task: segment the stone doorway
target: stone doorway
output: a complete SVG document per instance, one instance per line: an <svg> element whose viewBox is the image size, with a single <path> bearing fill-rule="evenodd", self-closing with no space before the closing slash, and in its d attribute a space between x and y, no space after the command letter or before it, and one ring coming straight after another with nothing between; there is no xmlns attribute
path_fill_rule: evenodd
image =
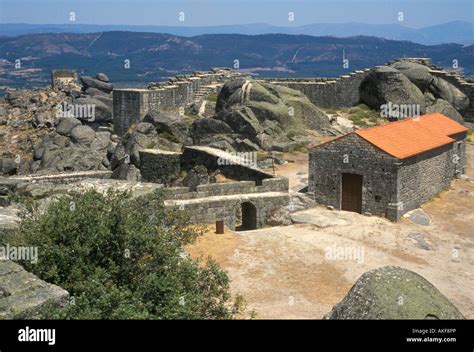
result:
<svg viewBox="0 0 474 352"><path fill-rule="evenodd" d="M347 173L342 173L342 179L341 210L351 211L353 212L362 213L362 189L363 177L362 175Z"/></svg>
<svg viewBox="0 0 474 352"><path fill-rule="evenodd" d="M243 202L237 210L237 216L236 231L244 231L257 229L257 210L255 206L250 202Z"/></svg>

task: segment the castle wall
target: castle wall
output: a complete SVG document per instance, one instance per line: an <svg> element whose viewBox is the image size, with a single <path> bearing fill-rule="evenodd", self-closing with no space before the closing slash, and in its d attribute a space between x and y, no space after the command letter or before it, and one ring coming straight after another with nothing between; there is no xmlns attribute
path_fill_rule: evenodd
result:
<svg viewBox="0 0 474 352"><path fill-rule="evenodd" d="M282 85L300 91L307 96L310 101L319 107L330 109L348 108L358 104L360 99L359 92L359 87L362 81L368 73L369 69L351 72L350 74L335 78L310 78L302 79L298 78L280 79L265 79L259 80L273 84Z"/></svg>
<svg viewBox="0 0 474 352"><path fill-rule="evenodd" d="M240 76L237 72L226 69L215 69L208 72L196 72L192 75L182 75L174 77L167 82L155 83L150 83L147 89L114 89L113 94L113 111L114 133L120 136L127 132L128 128L133 124L139 122L151 110L169 110L178 111L185 108L186 105L198 99L203 98L202 94L208 90L214 85L223 83L231 77Z"/></svg>

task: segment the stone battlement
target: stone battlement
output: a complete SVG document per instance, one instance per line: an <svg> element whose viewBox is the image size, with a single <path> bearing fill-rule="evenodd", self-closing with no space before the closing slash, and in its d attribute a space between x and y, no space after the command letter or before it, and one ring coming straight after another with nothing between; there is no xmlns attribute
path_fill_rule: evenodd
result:
<svg viewBox="0 0 474 352"><path fill-rule="evenodd" d="M123 135L131 124L138 122L152 109L170 110L178 110L193 102L202 101L206 95L218 92L219 87L223 85L226 80L237 77L243 77L243 75L229 68L216 68L210 71L197 71L190 75L179 75L170 79L166 82L150 83L147 89L114 89L114 130L116 134ZM307 96L312 103L320 107L328 109L335 109L348 108L358 104L360 99L359 92L359 87L362 81L373 68L368 68L361 70L356 70L340 77L326 78L319 77L303 78L260 78L255 81L285 86L300 91ZM422 64L430 68L433 74L446 80L454 85L470 98L470 106L465 117L474 119L474 82L455 73L433 64L430 58L400 58L388 62L386 66L395 62L407 61Z"/></svg>
<svg viewBox="0 0 474 352"><path fill-rule="evenodd" d="M179 110L192 102L204 99L206 94L212 92L217 93L219 87L226 81L232 78L241 76L241 74L230 69L222 68L217 68L210 71L203 72L199 71L195 72L191 75L179 75L172 78L165 82L153 83L148 84L148 89L115 89L113 92L113 103L114 131L117 135L121 136L127 131L129 126L139 121L151 110Z"/></svg>

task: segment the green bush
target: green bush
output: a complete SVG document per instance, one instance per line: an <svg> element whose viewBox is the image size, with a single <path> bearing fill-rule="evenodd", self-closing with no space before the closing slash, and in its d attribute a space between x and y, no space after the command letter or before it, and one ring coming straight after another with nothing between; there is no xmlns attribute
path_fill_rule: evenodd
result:
<svg viewBox="0 0 474 352"><path fill-rule="evenodd" d="M52 203L45 212L33 209L25 211L15 237L17 245L39 246L38 264L26 263L24 267L46 281L60 286L69 291L72 302L64 307L42 312L43 318L66 319L223 319L232 318L235 310L230 301L228 276L211 259L204 263L196 263L184 253L183 246L194 241L201 231L189 225L188 218L179 211L164 207L162 192L134 199L129 194L110 191L104 195L92 190L79 194L67 195Z"/></svg>

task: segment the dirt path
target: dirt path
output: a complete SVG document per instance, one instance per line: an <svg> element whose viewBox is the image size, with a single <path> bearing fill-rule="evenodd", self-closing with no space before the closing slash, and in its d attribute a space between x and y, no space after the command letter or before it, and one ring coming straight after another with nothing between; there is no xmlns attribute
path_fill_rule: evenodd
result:
<svg viewBox="0 0 474 352"><path fill-rule="evenodd" d="M396 224L382 218L365 216L350 212L332 211L319 207L295 214L295 219L304 222L285 227L276 227L238 233L228 232L224 235L217 235L211 230L193 245L186 248L193 257L211 256L227 270L232 281L231 288L234 294L242 294L247 301L249 310L254 310L257 318L322 318L334 305L340 301L362 273L386 265L395 265L415 271L426 278L454 303L467 318L474 319L474 216L472 210L474 206L474 183L464 180L455 180L452 189L442 193L422 207L431 220L428 226L415 224L405 218ZM301 156L295 155L296 162L280 166L278 172L290 178L290 185L299 186L307 168ZM474 146L470 145L468 149L469 166L467 175L474 178L473 162L474 158ZM348 253L359 254L349 258L332 258L327 255L343 248Z"/></svg>

